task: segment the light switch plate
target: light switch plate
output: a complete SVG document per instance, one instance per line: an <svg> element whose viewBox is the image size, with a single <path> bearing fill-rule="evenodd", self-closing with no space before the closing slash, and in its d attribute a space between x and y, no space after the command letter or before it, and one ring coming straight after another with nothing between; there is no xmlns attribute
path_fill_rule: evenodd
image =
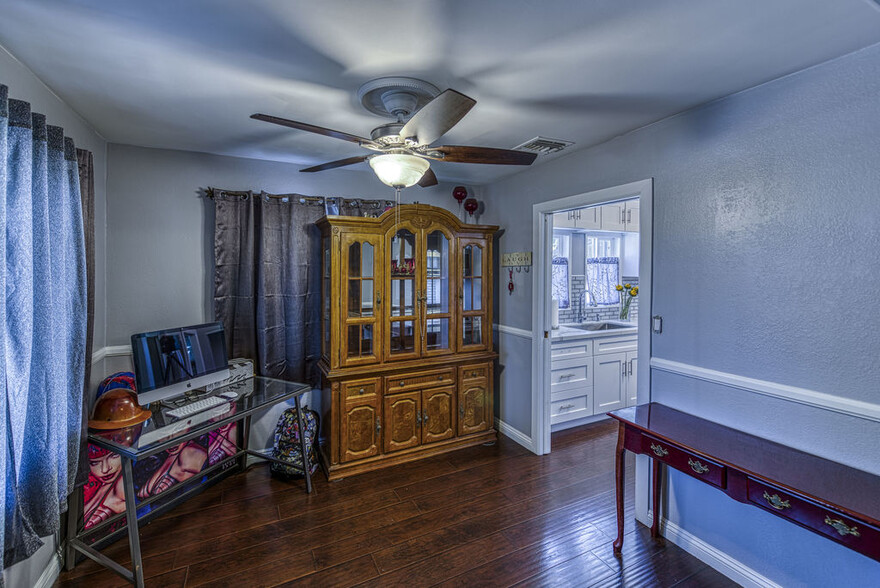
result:
<svg viewBox="0 0 880 588"><path fill-rule="evenodd" d="M515 252L513 253L506 253L502 254L502 267L523 266L532 266L532 252Z"/></svg>

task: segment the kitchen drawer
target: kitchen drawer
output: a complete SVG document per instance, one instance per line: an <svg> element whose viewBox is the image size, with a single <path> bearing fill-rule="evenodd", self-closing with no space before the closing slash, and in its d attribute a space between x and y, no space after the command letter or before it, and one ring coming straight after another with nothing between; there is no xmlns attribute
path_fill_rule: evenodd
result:
<svg viewBox="0 0 880 588"><path fill-rule="evenodd" d="M372 378L345 382L342 385L343 391L342 398L365 396L378 393L379 387L379 378Z"/></svg>
<svg viewBox="0 0 880 588"><path fill-rule="evenodd" d="M551 403L579 396L592 395L593 388L588 386L583 386L575 388L559 391L555 391L551 392L550 399Z"/></svg>
<svg viewBox="0 0 880 588"><path fill-rule="evenodd" d="M460 380L484 379L488 378L489 372L489 366L486 362L481 364L477 364L462 366L460 366L459 370Z"/></svg>
<svg viewBox="0 0 880 588"><path fill-rule="evenodd" d="M642 450L651 457L669 465L696 478L721 488L726 488L726 467L704 457L676 447L647 435L643 435Z"/></svg>
<svg viewBox="0 0 880 588"><path fill-rule="evenodd" d="M385 394L391 394L454 384L455 380L455 375L454 368L436 369L434 370L413 372L411 373L385 377Z"/></svg>
<svg viewBox="0 0 880 588"><path fill-rule="evenodd" d="M555 424L593 415L592 414L592 403L591 392L573 397L553 402L551 402L551 424Z"/></svg>
<svg viewBox="0 0 880 588"><path fill-rule="evenodd" d="M592 362L587 360L569 359L571 360L553 361L550 373L551 389L551 393L560 390L593 385Z"/></svg>
<svg viewBox="0 0 880 588"><path fill-rule="evenodd" d="M593 352L593 341L589 339L579 341L558 343L551 344L551 361L574 359L586 359L592 356Z"/></svg>
<svg viewBox="0 0 880 588"><path fill-rule="evenodd" d="M594 339L594 344L593 351L594 355L609 353L625 352L632 351L637 351L637 334L619 336L601 337Z"/></svg>
<svg viewBox="0 0 880 588"><path fill-rule="evenodd" d="M778 516L785 518L876 559L880 559L880 529L849 517L832 508L821 505L808 499L796 496L784 490L749 477L747 481L748 489L748 501Z"/></svg>

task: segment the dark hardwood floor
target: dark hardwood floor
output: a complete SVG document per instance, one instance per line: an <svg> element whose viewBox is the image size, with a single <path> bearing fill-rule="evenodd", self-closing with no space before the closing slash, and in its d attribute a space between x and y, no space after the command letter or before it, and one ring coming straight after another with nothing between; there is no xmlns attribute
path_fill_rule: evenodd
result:
<svg viewBox="0 0 880 588"><path fill-rule="evenodd" d="M503 436L497 445L468 448L450 454L328 483L319 472L312 495L304 494L302 481L287 483L272 479L264 465L230 477L140 530L147 586L272 586L281 585L330 586L605 586L724 587L737 585L671 543L661 547L650 540L649 530L634 521L632 455L627 458L627 534L621 560L613 557L611 543L616 534L613 470L616 424L608 421L554 434L552 454L539 458ZM55 586L127 586L119 577L87 560L70 572L64 572ZM125 538L104 551L127 566L130 561Z"/></svg>

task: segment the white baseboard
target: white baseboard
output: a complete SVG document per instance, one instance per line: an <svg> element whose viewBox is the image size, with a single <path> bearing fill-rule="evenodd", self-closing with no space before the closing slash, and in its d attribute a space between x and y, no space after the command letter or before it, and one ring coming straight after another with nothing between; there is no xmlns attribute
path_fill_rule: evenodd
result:
<svg viewBox="0 0 880 588"><path fill-rule="evenodd" d="M854 417L880 422L880 404L850 399L812 390L742 376L660 358L652 357L649 364L652 369L671 373L743 390L754 393L777 398L843 414Z"/></svg>
<svg viewBox="0 0 880 588"><path fill-rule="evenodd" d="M530 451L534 453L535 451L534 444L532 438L526 435L517 429L497 418L495 420L495 427L500 433L511 439Z"/></svg>
<svg viewBox="0 0 880 588"><path fill-rule="evenodd" d="M735 582L747 588L782 588L782 586L772 581L744 564L666 519L662 519L661 524L661 533L665 539L676 545ZM652 513L649 509L647 521L651 521Z"/></svg>
<svg viewBox="0 0 880 588"><path fill-rule="evenodd" d="M59 548L54 554L35 584L33 588L51 588L57 579L61 571L61 553Z"/></svg>

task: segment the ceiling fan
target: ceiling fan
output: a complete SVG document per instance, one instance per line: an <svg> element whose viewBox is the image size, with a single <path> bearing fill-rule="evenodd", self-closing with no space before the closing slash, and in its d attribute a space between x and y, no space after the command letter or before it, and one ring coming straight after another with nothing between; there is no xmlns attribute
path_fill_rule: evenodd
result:
<svg viewBox="0 0 880 588"><path fill-rule="evenodd" d="M374 113L394 117L396 121L378 126L372 130L369 139L340 131L260 113L253 114L251 118L351 142L377 153L371 155L355 156L306 168L301 172L317 172L368 161L376 174L383 183L398 189L418 184L423 187L437 184L437 178L431 169L429 160L453 162L511 165L530 165L536 157L536 153L485 147L444 145L438 146L431 145L460 121L477 102L473 99L450 88L442 92L434 86L421 80L402 77L386 77L369 81L358 90L358 96L364 107Z"/></svg>

